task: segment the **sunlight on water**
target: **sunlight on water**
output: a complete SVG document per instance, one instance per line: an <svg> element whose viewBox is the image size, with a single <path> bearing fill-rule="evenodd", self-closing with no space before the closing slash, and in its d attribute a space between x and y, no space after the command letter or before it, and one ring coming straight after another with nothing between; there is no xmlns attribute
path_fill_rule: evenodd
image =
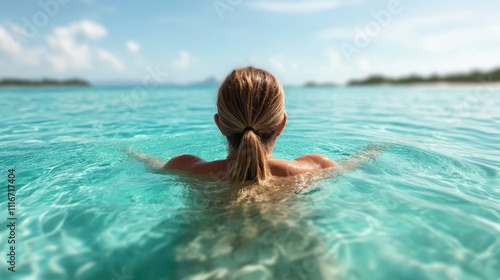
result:
<svg viewBox="0 0 500 280"><path fill-rule="evenodd" d="M48 89L1 89L0 94L7 109L0 112L0 153L3 171L15 167L17 175L18 248L17 279L132 279L235 279L498 279L500 275L500 146L500 92L471 88L428 89L422 88L384 88L286 89L288 123L273 152L276 157L291 159L307 153L324 153L339 162L373 142L391 143L377 160L365 164L355 171L320 180L292 178L287 182L276 182L265 187L238 190L230 186L149 173L138 163L129 161L120 148L131 146L148 154L167 159L180 153L191 153L212 160L225 157L225 142L213 122L216 89L206 88L158 88L137 99L128 88ZM3 263L0 279L11 279ZM6 199L0 205L3 217L7 207ZM2 226L0 233L3 239L9 232ZM8 244L2 241L0 247L4 253ZM1 188L2 197L6 197L6 188Z"/></svg>

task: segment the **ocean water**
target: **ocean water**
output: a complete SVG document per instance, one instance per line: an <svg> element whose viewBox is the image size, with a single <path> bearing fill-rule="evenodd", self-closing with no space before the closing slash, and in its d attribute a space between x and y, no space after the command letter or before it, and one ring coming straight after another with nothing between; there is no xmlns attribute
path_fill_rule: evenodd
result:
<svg viewBox="0 0 500 280"><path fill-rule="evenodd" d="M8 170L14 168L16 177L16 273L8 271L7 257L9 229L5 226L0 227L1 252L0 279L409 279L500 279L500 90L486 85L481 87L455 88L368 87L362 88L286 88L286 110L290 119L275 148L273 156L290 159L309 153L322 153L337 161L345 159L374 142L387 144L386 150L376 159L365 163L356 170L318 180L299 177L268 190L248 189L245 196L222 184L150 173L139 163L129 160L123 151L126 146L166 160L177 154L192 153L211 161L226 157L225 141L213 123L216 88L153 88L146 92L138 92L130 88L50 89L1 89L0 132L1 183L0 218L7 225L7 190Z"/></svg>

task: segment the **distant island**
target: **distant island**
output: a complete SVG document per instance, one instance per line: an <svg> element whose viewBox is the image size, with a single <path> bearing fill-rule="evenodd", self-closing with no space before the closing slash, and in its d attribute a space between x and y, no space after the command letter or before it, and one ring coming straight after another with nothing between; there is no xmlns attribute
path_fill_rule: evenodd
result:
<svg viewBox="0 0 500 280"><path fill-rule="evenodd" d="M42 87L46 86L51 87L56 87L60 86L65 87L69 86L74 87L87 87L92 85L88 81L76 78L63 80L47 79L47 78L39 80L18 79L16 78L6 78L0 80L0 86L6 86L25 87L23 86L30 87Z"/></svg>
<svg viewBox="0 0 500 280"><path fill-rule="evenodd" d="M338 86L334 83L330 82L322 82L309 81L304 84L304 87L333 87Z"/></svg>
<svg viewBox="0 0 500 280"><path fill-rule="evenodd" d="M189 81L184 83L180 83L165 81L154 83L150 85L144 85L144 82L140 80L133 80L131 79L123 80L94 81L96 82L92 83L97 86L121 86L130 87L141 86L153 88L156 87L218 87L221 82L214 77L208 77L202 80Z"/></svg>
<svg viewBox="0 0 500 280"><path fill-rule="evenodd" d="M352 80L347 83L351 86L362 85L401 85L422 84L445 83L455 84L480 83L484 81L491 82L500 82L500 68L490 71L480 71L476 70L469 73L463 73L443 75L442 76L435 74L427 77L416 75L411 75L399 78L392 78L381 75L373 75L367 78L358 80Z"/></svg>
<svg viewBox="0 0 500 280"><path fill-rule="evenodd" d="M214 77L209 77L204 80L200 81L191 82L185 85L188 86L193 86L208 87L219 86L220 84L220 82Z"/></svg>

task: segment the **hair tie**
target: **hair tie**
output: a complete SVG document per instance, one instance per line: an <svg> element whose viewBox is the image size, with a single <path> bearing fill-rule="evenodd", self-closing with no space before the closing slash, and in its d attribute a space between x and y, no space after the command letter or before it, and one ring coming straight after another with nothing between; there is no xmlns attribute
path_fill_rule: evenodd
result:
<svg viewBox="0 0 500 280"><path fill-rule="evenodd" d="M252 126L248 126L244 128L242 132L243 134L247 131L251 130L251 131L255 132L254 128Z"/></svg>

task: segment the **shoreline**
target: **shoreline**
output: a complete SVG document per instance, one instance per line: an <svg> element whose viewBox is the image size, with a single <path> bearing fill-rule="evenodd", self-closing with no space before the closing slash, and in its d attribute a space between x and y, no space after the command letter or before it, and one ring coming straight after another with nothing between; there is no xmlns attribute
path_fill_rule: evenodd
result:
<svg viewBox="0 0 500 280"><path fill-rule="evenodd" d="M319 86L297 85L284 85L284 87L315 88L352 88L375 87L396 87L419 88L421 87L448 88L458 87L463 88L467 88L486 87L500 90L500 82L472 83L456 83L441 82L437 83L426 83L404 84L371 84L355 85L341 84L329 86ZM106 85L92 84L90 85L15 85L0 85L0 89L20 89L24 88L28 89L45 88L101 88L105 87L110 88L131 88L139 85ZM159 85L156 87L171 88L181 88L200 87L213 88L219 87L215 85L198 86L200 85L193 86L187 85Z"/></svg>
<svg viewBox="0 0 500 280"><path fill-rule="evenodd" d="M458 83L440 82L435 83L426 83L404 84L376 84L354 85L344 85L347 87L403 87L440 87L444 88L459 87L476 87L480 86L481 87L485 86L488 87L492 87L500 89L500 82L472 83Z"/></svg>

